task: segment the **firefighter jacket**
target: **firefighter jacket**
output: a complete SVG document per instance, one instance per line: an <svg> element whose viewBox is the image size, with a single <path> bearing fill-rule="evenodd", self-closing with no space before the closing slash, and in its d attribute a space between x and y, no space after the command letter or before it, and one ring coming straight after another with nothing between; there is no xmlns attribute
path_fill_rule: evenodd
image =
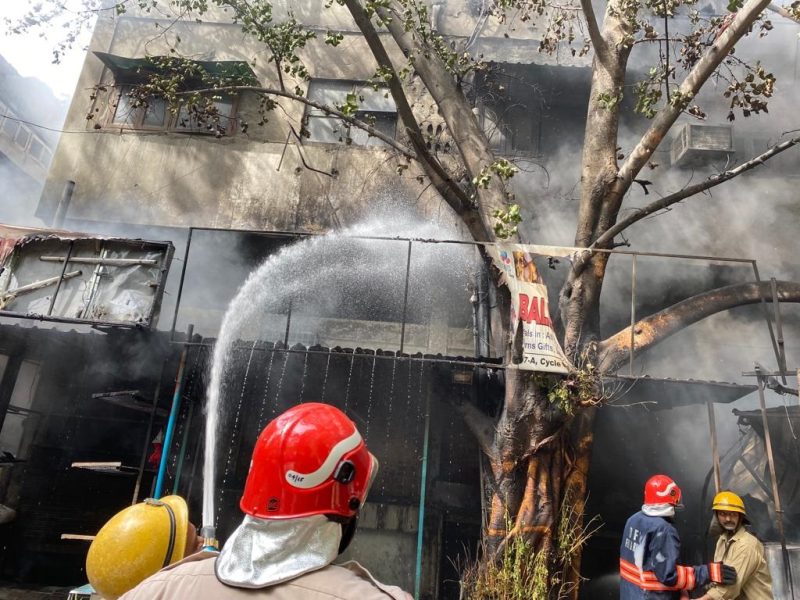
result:
<svg viewBox="0 0 800 600"><path fill-rule="evenodd" d="M626 523L620 550L620 600L676 600L681 597L681 593L709 583L710 579L708 565L693 566L679 566L680 542L677 531L670 521L663 517L649 516L640 511L630 517Z"/></svg>
<svg viewBox="0 0 800 600"><path fill-rule="evenodd" d="M721 534L717 542L714 559L736 568L737 572L737 580L734 584L726 586L715 584L707 591L708 595L715 600L772 600L773 596L770 573L765 556L764 546L757 538L740 526L734 533L725 532Z"/></svg>
<svg viewBox="0 0 800 600"><path fill-rule="evenodd" d="M215 573L216 552L200 552L162 569L119 598L119 600L326 600L412 600L410 596L398 587L383 585L376 581L367 570L357 563L349 562L340 566L330 565L302 575L288 581L264 588L248 589L228 586L219 581Z"/></svg>

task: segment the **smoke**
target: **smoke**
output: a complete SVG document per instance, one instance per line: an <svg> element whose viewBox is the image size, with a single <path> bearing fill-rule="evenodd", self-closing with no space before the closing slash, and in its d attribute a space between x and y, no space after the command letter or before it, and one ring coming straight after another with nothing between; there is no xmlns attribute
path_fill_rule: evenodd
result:
<svg viewBox="0 0 800 600"><path fill-rule="evenodd" d="M432 240L452 238L455 232L430 222L422 222L404 210L378 203L371 218L344 231L305 239L284 247L270 256L250 274L228 307L215 346L208 393L204 474L203 526L212 528L215 523L214 500L218 425L224 399L227 395L227 373L230 369L234 345L243 340L278 339L292 321L301 320L306 334L322 334L313 327L327 318L366 321L410 322L423 323L446 316L448 321L453 319L452 310L453 305L469 306L467 302L452 301L458 285L462 286L474 263L474 249L470 246L419 243L411 245L406 241L390 239L400 236ZM397 349L402 341L393 342L384 339L383 349ZM356 332L344 333L344 338L363 341Z"/></svg>
<svg viewBox="0 0 800 600"><path fill-rule="evenodd" d="M0 152L0 198L0 223L37 227L42 226L41 221L33 215L42 189L42 183L36 181L23 172Z"/></svg>
<svg viewBox="0 0 800 600"><path fill-rule="evenodd" d="M683 488L687 510L676 519L687 551L698 560L702 551L710 497L701 497L712 463L709 423L704 398L715 399L714 388L698 388L699 403L672 409L671 402L685 400L665 384L662 394L649 398L633 383L627 394L598 413L590 483L589 512L603 518L607 535L589 543L597 550L585 558L589 576L618 568L603 557L616 556L619 532L626 517L640 507L642 485L651 474L662 472L672 475ZM800 280L796 258L798 213L796 185L800 164L800 148L794 147L757 169L631 226L617 241L626 240L630 250L756 259L761 278ZM772 18L775 29L765 39L753 34L737 48L736 56L746 60L758 59L777 77L776 95L770 99L769 112L745 118L738 113L732 125L735 155L692 170L671 166L669 152L672 136L668 136L638 178L647 181L646 189L635 183L625 199L620 216L756 156L800 127L791 120L800 88L797 69L800 26ZM773 314L772 304L744 307L718 314L689 327L635 359L633 375L754 383L754 378L742 375L758 362L773 370L777 367L765 313ZM521 227L525 241L542 244L573 246L580 194L581 146L571 141L585 127L585 108L562 112L555 97L541 99L532 90L529 96L513 100L531 106L543 105L542 127L561 127L533 160L521 163L522 170L512 181L526 220ZM637 258L634 309L637 320L698 293L724 285L755 280L752 264L656 257ZM601 298L602 336L610 336L630 324L633 288L631 256L616 255L610 261ZM632 84L651 64L652 56L636 48L632 56L632 72L626 84L618 151L624 160L651 122L632 113ZM758 395L750 394L731 404L716 404L714 410L720 454L732 447L740 435L732 409L755 409ZM728 125L728 101L722 97L727 85L722 77L709 82L697 102L709 113L705 124ZM800 309L794 305L780 307L789 368L800 362ZM538 90L549 88L544 76L562 84L561 96L589 98L585 81L530 69ZM558 289L569 267L561 262L554 270L540 269L552 292ZM783 406L784 399L767 393L767 406ZM683 116L673 130L691 119ZM600 597L596 588L586 597Z"/></svg>

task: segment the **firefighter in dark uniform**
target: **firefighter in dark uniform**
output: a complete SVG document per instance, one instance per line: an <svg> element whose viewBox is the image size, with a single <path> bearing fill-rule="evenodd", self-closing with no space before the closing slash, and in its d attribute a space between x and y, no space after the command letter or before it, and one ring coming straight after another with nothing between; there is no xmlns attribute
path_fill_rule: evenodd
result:
<svg viewBox="0 0 800 600"><path fill-rule="evenodd" d="M734 568L719 562L694 566L685 566L678 564L680 549L680 540L676 529L672 523L676 507L680 506L681 490L672 479L664 475L655 475L648 480L645 486L643 509L630 517L626 523L620 550L620 600L675 600L688 597L688 591L713 582L729 585L736 581L736 572Z"/></svg>

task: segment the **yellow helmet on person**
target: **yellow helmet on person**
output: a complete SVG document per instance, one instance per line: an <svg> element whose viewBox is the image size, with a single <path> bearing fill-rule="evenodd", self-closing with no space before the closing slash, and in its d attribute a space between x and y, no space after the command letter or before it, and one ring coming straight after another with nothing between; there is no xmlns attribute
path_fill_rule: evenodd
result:
<svg viewBox="0 0 800 600"><path fill-rule="evenodd" d="M719 511L736 512L746 516L745 506L743 500L735 493L728 491L722 491L715 495L712 504L712 510Z"/></svg>
<svg viewBox="0 0 800 600"><path fill-rule="evenodd" d="M86 561L86 571L89 581L97 593L107 600L115 600L119 597L162 568L183 558L187 539L188 513L186 502L180 496L167 496L158 500L150 499L126 508L115 515L100 529L89 549Z"/></svg>

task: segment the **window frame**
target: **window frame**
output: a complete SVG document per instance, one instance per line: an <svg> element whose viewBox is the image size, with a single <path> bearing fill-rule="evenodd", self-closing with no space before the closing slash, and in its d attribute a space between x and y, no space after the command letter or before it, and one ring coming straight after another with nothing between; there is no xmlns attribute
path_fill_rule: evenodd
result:
<svg viewBox="0 0 800 600"><path fill-rule="evenodd" d="M370 135L365 130L358 128L337 116L325 114L322 110L307 105L303 118L309 136L306 141L313 143L357 146L363 148L388 148L388 144L376 136ZM314 78L309 83L306 96L312 101L312 85L328 86L324 91L335 92L335 88L339 87L346 93L359 93L365 88L372 87L369 82L361 80ZM331 129L331 131L341 130L342 132L338 139L316 139L312 137L311 119L336 123L339 127ZM375 128L396 140L399 121L399 117L396 104L393 111L367 109L360 105L354 116L358 120L370 123L364 116L372 114L392 115L394 120L391 135L375 126ZM350 133L353 129L357 130L359 139L363 134L365 142L361 142ZM389 93L388 86L379 86L379 90ZM349 84L349 91L344 90L345 84ZM390 101L394 106L394 100Z"/></svg>
<svg viewBox="0 0 800 600"><path fill-rule="evenodd" d="M124 131L136 131L174 133L197 135L208 135L213 136L217 133L204 127L184 127L179 124L186 102L181 102L173 113L165 98L153 97L163 103L164 117L161 125L147 124L146 119L150 105L136 107L131 109L134 114L132 120L117 121L117 114L124 97L137 83L122 81L114 81L108 101L109 110L104 127ZM224 137L234 136L237 132L238 126L238 111L241 95L223 94L223 100L214 103L230 103L230 111L228 115L220 114L220 124L224 126ZM227 125L222 121L227 120Z"/></svg>

